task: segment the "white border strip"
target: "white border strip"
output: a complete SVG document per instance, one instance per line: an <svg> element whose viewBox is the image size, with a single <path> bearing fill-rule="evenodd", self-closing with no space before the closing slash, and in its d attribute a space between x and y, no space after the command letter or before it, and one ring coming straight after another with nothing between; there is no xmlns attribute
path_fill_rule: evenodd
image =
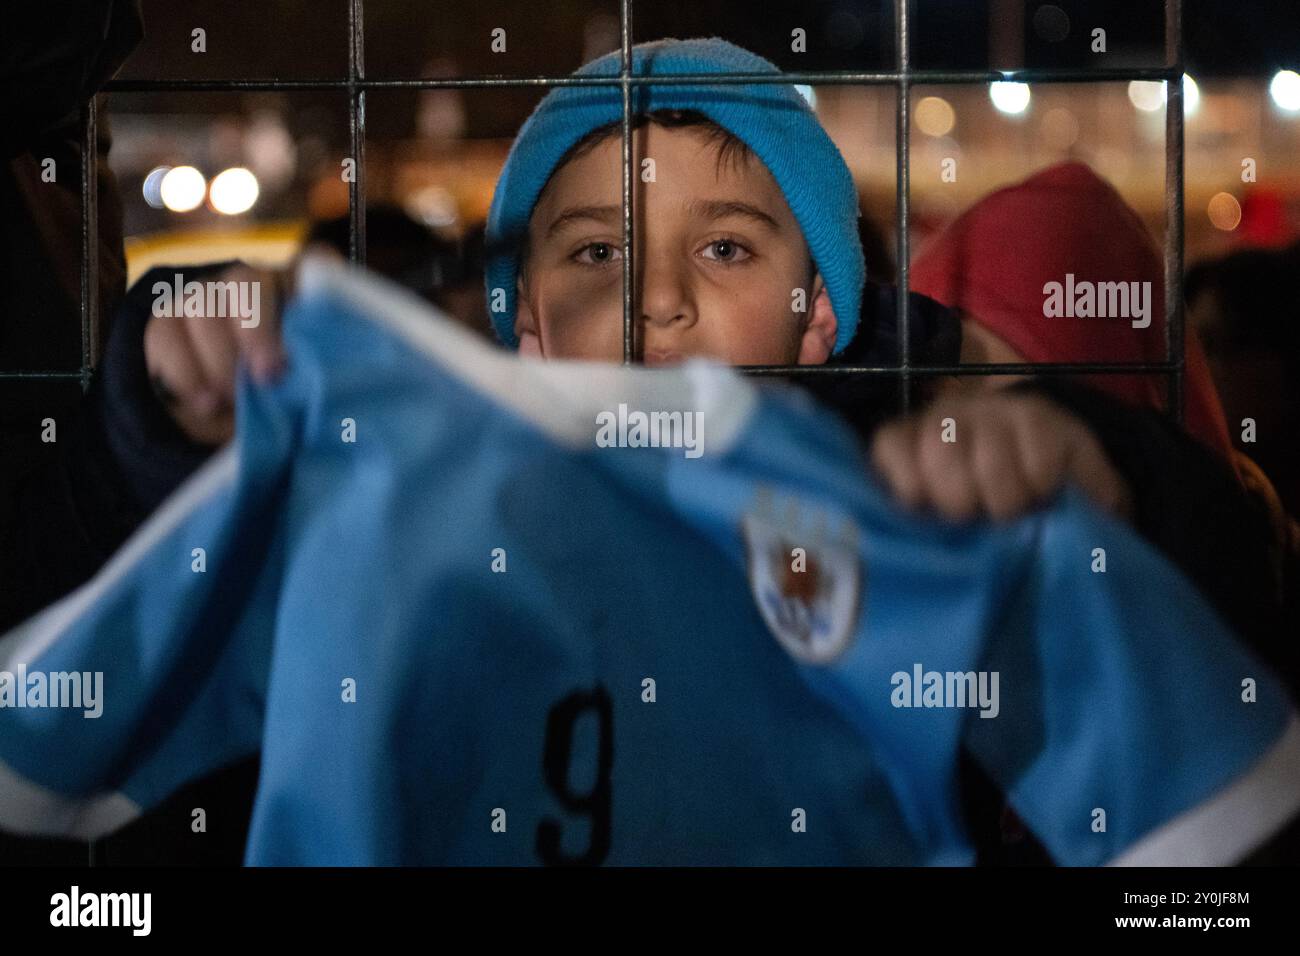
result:
<svg viewBox="0 0 1300 956"><path fill-rule="evenodd" d="M613 363L548 360L520 356L488 343L455 323L405 289L379 277L321 256L306 256L299 268L298 295L331 293L356 303L360 309L432 361L561 443L576 449L595 447L596 413L614 410L620 401L642 411L703 411L708 435L707 452L722 453L733 447L757 406L757 388L728 366L695 358L674 369L627 368Z"/></svg>
<svg viewBox="0 0 1300 956"><path fill-rule="evenodd" d="M195 472L153 513L90 581L0 638L0 669L13 670L36 659L158 543L210 498L232 484L237 478L239 466L238 448L233 443L217 453ZM122 793L109 792L86 798L70 798L29 780L0 759L0 826L13 833L91 839L112 832L141 815L140 807Z"/></svg>
<svg viewBox="0 0 1300 956"><path fill-rule="evenodd" d="M1285 825L1300 809L1300 718L1293 713L1283 734L1262 758L1244 775L1206 802L1186 812L1141 839L1110 862L1111 866L1226 866L1238 863Z"/></svg>
<svg viewBox="0 0 1300 956"><path fill-rule="evenodd" d="M122 793L112 792L87 798L70 798L31 782L0 761L0 827L11 833L27 836L49 836L91 840L115 831L140 816L141 808Z"/></svg>
<svg viewBox="0 0 1300 956"><path fill-rule="evenodd" d="M231 444L215 454L184 482L132 535L91 580L56 603L44 609L0 638L0 669L13 670L20 665L26 665L45 651L66 629L135 565L140 562L154 545L169 534L207 500L235 482L240 462L237 445Z"/></svg>

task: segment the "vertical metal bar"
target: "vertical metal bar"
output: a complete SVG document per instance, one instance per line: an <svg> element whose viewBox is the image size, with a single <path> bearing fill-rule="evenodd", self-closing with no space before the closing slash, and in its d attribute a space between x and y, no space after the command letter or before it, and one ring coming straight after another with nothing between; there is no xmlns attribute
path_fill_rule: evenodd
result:
<svg viewBox="0 0 1300 956"><path fill-rule="evenodd" d="M98 245L99 236L97 179L98 165L97 140L97 102L93 93L82 110L81 179L81 224L82 236L80 286L81 337L82 349L80 382L83 392L89 388L93 371L99 360L100 321L99 316ZM87 839L87 867L96 867L96 839Z"/></svg>
<svg viewBox="0 0 1300 956"><path fill-rule="evenodd" d="M909 225L910 169L909 146L910 102L910 71L909 0L895 0L895 40L896 66L899 76L897 88L896 129L897 275L897 327L901 372L899 384L901 406L904 412L911 409L911 364L909 294Z"/></svg>
<svg viewBox="0 0 1300 956"><path fill-rule="evenodd" d="M988 27L989 63L990 69L1009 70L1025 66L1025 17L1027 4L1022 0L993 0L989 5Z"/></svg>
<svg viewBox="0 0 1300 956"><path fill-rule="evenodd" d="M81 180L81 230L82 234L80 286L81 356L80 380L83 390L89 387L92 374L99 357L100 320L99 313L98 248L97 143L97 104L93 94L82 109Z"/></svg>
<svg viewBox="0 0 1300 956"><path fill-rule="evenodd" d="M1183 88L1182 0L1165 0L1165 58L1167 66L1176 68L1176 79L1166 82L1165 183L1166 224L1165 251L1165 336L1166 360L1173 364L1168 381L1168 402L1170 414L1181 424L1184 417L1185 328L1183 300L1184 232L1184 111Z"/></svg>
<svg viewBox="0 0 1300 956"><path fill-rule="evenodd" d="M634 355L633 292L632 244L633 236L632 213L631 86L629 80L632 70L632 0L621 0L620 22L621 38L621 79L622 106L621 121L622 153L623 306L623 361L625 365L632 362Z"/></svg>
<svg viewBox="0 0 1300 956"><path fill-rule="evenodd" d="M349 74L348 83L350 140L352 157L354 162L353 177L349 184L349 256L352 263L364 265L366 260L365 139L365 117L366 91L358 86L358 81L364 78L364 33L363 0L349 0Z"/></svg>

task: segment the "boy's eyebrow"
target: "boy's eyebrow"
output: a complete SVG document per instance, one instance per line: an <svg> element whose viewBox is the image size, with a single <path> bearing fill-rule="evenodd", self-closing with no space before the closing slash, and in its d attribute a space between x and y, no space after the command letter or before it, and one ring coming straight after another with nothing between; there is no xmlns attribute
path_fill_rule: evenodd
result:
<svg viewBox="0 0 1300 956"><path fill-rule="evenodd" d="M776 233L782 231L779 223L771 216L752 204L739 200L696 200L688 206L689 213L713 220L734 216L745 217L766 226ZM622 211L620 205L585 205L571 207L563 211L551 222L545 234L548 239L570 222L583 219L590 219L605 224L620 220Z"/></svg>
<svg viewBox="0 0 1300 956"><path fill-rule="evenodd" d="M570 207L562 212L552 221L545 234L546 238L551 238L558 230L572 221L583 219L590 219L605 223L621 218L622 206L614 205L597 206L592 205Z"/></svg>
<svg viewBox="0 0 1300 956"><path fill-rule="evenodd" d="M692 214L699 215L711 220L715 220L730 216L741 216L765 225L775 232L781 232L780 224L771 216L754 205L738 200L695 200L688 208Z"/></svg>

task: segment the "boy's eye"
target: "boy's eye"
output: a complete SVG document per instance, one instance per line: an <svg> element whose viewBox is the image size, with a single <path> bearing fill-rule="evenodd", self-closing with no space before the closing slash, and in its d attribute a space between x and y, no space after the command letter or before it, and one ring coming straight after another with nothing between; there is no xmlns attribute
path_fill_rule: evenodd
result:
<svg viewBox="0 0 1300 956"><path fill-rule="evenodd" d="M600 242L594 242L581 247L574 255L575 260L583 264L601 265L621 259L622 249L612 243Z"/></svg>
<svg viewBox="0 0 1300 956"><path fill-rule="evenodd" d="M745 247L733 240L724 238L713 241L706 246L703 252L705 258L725 263L736 263L747 259L752 255Z"/></svg>

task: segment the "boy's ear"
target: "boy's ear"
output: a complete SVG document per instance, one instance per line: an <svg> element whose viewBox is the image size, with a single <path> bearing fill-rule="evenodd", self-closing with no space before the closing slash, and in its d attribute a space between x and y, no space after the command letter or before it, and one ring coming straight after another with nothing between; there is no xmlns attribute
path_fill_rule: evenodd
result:
<svg viewBox="0 0 1300 956"><path fill-rule="evenodd" d="M820 365L827 361L834 348L839 326L824 282L819 272L815 275L807 316L801 339L797 363L801 365Z"/></svg>
<svg viewBox="0 0 1300 956"><path fill-rule="evenodd" d="M542 354L536 320L528 300L526 283L522 274L517 278L515 334L519 341L518 354L527 356L540 357Z"/></svg>

